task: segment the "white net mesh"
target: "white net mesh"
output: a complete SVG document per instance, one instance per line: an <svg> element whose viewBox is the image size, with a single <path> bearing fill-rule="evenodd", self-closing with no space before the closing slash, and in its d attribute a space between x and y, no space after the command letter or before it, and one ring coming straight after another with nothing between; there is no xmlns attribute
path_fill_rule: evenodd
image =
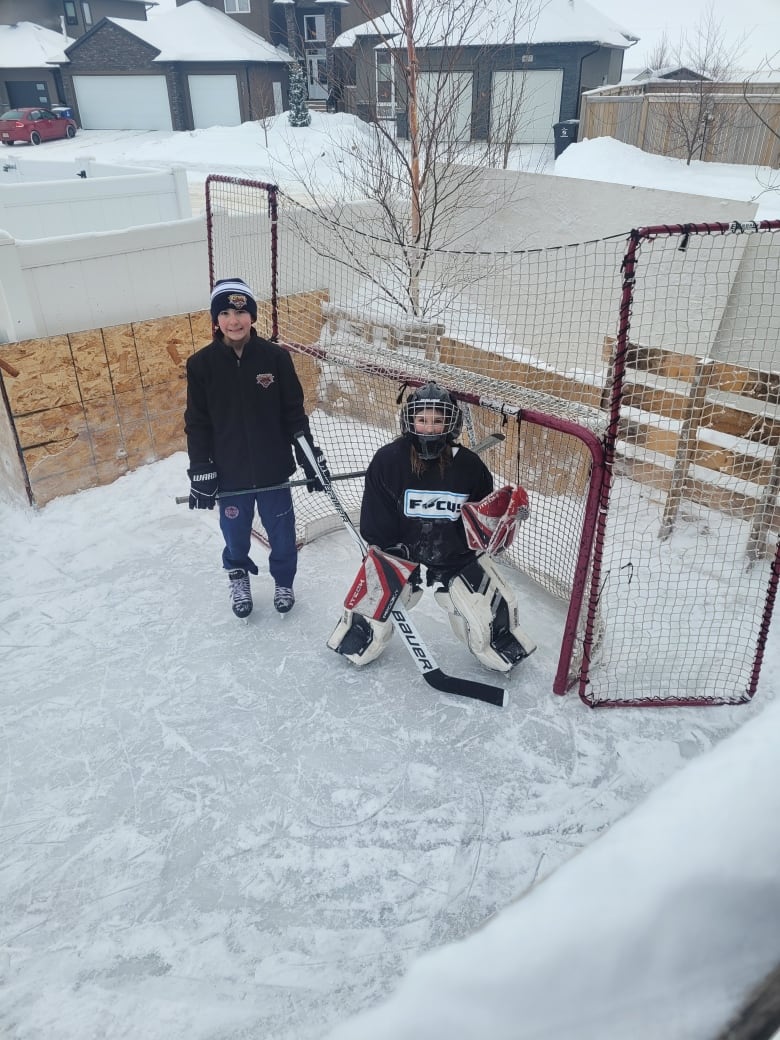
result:
<svg viewBox="0 0 780 1040"><path fill-rule="evenodd" d="M209 206L212 278L241 274L266 300L257 327L290 347L305 388L315 436L335 474L364 469L377 447L396 434L402 388L433 379L457 394L467 407L463 441L471 444L497 429L507 438L485 458L497 481L521 483L531 495L531 516L505 560L569 603L564 643L554 685L562 693L570 673L580 677L580 694L589 704L734 703L752 694L771 604L768 592L776 548L780 379L773 357L780 330L778 224L756 234L709 234L659 229L639 247L630 279L624 283L625 237L520 253L412 252L383 239L370 206L329 214L311 212L280 196L277 209L256 185L213 177ZM295 492L300 538L305 541L340 524L324 495ZM358 477L335 484L347 508L357 516L363 482ZM607 522L596 528L599 489L605 472L610 496ZM575 593L593 579L586 616Z"/></svg>

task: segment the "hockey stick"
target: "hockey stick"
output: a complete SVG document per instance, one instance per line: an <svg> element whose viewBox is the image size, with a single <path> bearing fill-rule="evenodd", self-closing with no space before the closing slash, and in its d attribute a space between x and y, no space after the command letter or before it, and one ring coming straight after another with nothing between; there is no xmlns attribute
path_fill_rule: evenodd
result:
<svg viewBox="0 0 780 1040"><path fill-rule="evenodd" d="M269 486L248 488L241 490L223 492L216 495L217 500L248 494L255 494L266 491L303 486L311 482L307 479L298 479ZM503 434L497 432L488 435L476 444L471 450L480 455L496 444L502 442L505 438ZM331 481L340 481L365 476L367 470L361 470L331 475ZM175 500L176 504L185 504L189 502L189 495L185 496L177 496Z"/></svg>
<svg viewBox="0 0 780 1040"><path fill-rule="evenodd" d="M442 692L460 695L502 707L506 705L507 695L505 689L488 684L451 676L441 670L406 613L399 604L391 609L390 619L428 685ZM328 496L348 531L359 548L362 556L366 556L366 545L332 486L326 474L321 470L311 449L303 434L296 435L296 441L317 474L325 492Z"/></svg>
<svg viewBox="0 0 780 1040"><path fill-rule="evenodd" d="M241 490L221 492L216 495L216 500L248 494L253 495L262 492L308 485L312 481L308 479L298 479L281 483L275 485L249 488ZM366 470L331 475L331 481L337 481L351 479L365 476ZM189 496L177 496L175 500L176 504L185 504L189 502Z"/></svg>

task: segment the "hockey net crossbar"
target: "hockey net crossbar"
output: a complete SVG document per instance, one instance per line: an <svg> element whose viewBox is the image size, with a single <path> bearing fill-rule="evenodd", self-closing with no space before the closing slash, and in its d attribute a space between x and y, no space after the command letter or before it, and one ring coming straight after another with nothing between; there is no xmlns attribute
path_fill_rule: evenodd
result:
<svg viewBox="0 0 780 1040"><path fill-rule="evenodd" d="M604 437L609 419L603 410L592 408L513 383L480 375L440 361L418 359L404 354L389 359L387 352L361 345L359 356L349 346L343 347L333 339L324 347L285 342L282 338L282 343L294 352L307 355L331 364L345 366L403 384L419 386L431 380L458 394L462 400L494 409L501 415L522 416L527 413L535 413L536 421L558 420L569 425L572 434L588 441L588 430L596 438Z"/></svg>
<svg viewBox="0 0 780 1040"><path fill-rule="evenodd" d="M255 287L260 307L259 330L290 348L305 388L312 426L334 473L363 469L377 448L397 434L398 402L405 390L433 378L457 395L465 408L464 443L472 444L499 428L507 438L485 458L496 479L527 488L531 514L503 561L567 604L554 690L574 688L590 707L737 704L754 696L780 574L780 365L774 360L780 332L780 222L680 224L639 229L616 238L525 251L409 250L377 235L366 209L328 214L303 210L270 186L226 180L210 185L209 238L211 280L240 273ZM322 497L295 490L300 539L304 541L339 526ZM338 487L351 516L359 513L363 482L356 479Z"/></svg>

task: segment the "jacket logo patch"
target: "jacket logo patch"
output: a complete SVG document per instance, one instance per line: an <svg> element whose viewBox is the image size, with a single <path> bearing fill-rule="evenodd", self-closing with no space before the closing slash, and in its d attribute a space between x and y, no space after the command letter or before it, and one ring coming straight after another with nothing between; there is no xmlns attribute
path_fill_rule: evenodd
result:
<svg viewBox="0 0 780 1040"><path fill-rule="evenodd" d="M259 373L256 377L256 381L262 388L267 389L274 383L274 375L271 373Z"/></svg>
<svg viewBox="0 0 780 1040"><path fill-rule="evenodd" d="M455 521L459 519L463 503L468 500L468 495L453 492L439 491L423 491L407 489L404 496L404 516L411 517Z"/></svg>

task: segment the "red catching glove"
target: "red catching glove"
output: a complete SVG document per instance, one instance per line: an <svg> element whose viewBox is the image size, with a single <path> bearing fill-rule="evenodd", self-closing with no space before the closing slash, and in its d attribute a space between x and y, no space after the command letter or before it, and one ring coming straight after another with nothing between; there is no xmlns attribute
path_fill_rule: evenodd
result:
<svg viewBox="0 0 780 1040"><path fill-rule="evenodd" d="M528 518L529 512L529 500L525 488L508 485L494 491L479 502L468 502L463 505L461 515L469 547L474 550L486 552L491 555L497 555L509 547L514 539L517 524Z"/></svg>

